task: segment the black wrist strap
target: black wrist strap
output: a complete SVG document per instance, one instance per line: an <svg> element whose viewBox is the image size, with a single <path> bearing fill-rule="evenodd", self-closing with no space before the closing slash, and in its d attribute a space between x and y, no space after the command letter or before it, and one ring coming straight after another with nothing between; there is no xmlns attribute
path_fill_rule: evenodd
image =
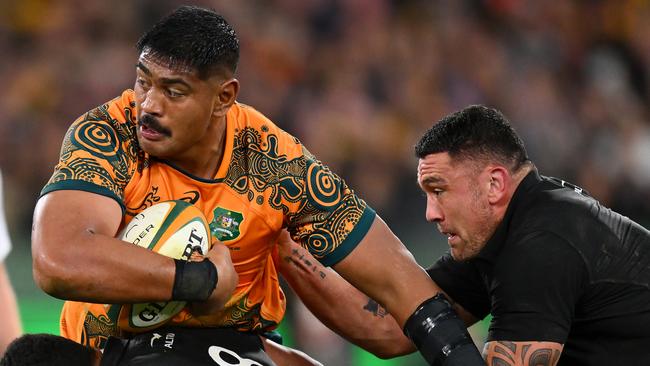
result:
<svg viewBox="0 0 650 366"><path fill-rule="evenodd" d="M175 277L172 293L172 300L179 301L204 301L208 299L216 287L218 280L218 274L216 266L208 259L206 258L199 262L175 259L176 268Z"/></svg>
<svg viewBox="0 0 650 366"><path fill-rule="evenodd" d="M457 315L444 295L440 293L425 301L418 307L405 323L404 332L414 343L429 365L442 366L484 366L485 362L473 342L464 323Z"/></svg>

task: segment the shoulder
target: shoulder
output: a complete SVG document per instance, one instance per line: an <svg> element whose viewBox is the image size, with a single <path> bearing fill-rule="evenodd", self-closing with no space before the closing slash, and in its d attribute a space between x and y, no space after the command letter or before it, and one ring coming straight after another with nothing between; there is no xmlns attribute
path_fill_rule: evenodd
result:
<svg viewBox="0 0 650 366"><path fill-rule="evenodd" d="M134 98L134 94L132 90L125 90L121 95L91 110L79 118L77 121L82 120L100 122L106 122L117 127L117 125L127 125L134 128L136 124L136 106Z"/></svg>
<svg viewBox="0 0 650 366"><path fill-rule="evenodd" d="M508 242L496 260L492 272L491 288L498 291L494 293L505 296L513 301L524 293L544 293L548 291L553 292L553 288L571 289L564 291L572 294L590 283L592 279L589 262L582 251L577 248L567 239L551 231L534 231L521 236L516 240Z"/></svg>
<svg viewBox="0 0 650 366"><path fill-rule="evenodd" d="M536 242L547 247L551 245L569 247L580 254L587 263L597 261L602 254L602 247L606 244L614 250L620 249L620 241L626 237L628 232L637 233L634 229L637 225L629 219L607 208L581 188L556 178L544 177L536 189L527 193L519 208L515 210L510 227L509 242L526 246L528 241Z"/></svg>
<svg viewBox="0 0 650 366"><path fill-rule="evenodd" d="M228 113L229 123L234 123L235 147L248 147L268 153L271 156L280 156L289 155L289 157L296 157L307 153L298 139L281 128L271 120L253 107L237 101L231 108Z"/></svg>
<svg viewBox="0 0 650 366"><path fill-rule="evenodd" d="M126 90L119 96L89 111L76 119L69 129L67 139L70 144L64 144L64 148L69 147L73 149L78 147L107 156L115 155L121 149L134 156L138 148L136 130L137 125L136 121L135 104L132 90Z"/></svg>
<svg viewBox="0 0 650 366"><path fill-rule="evenodd" d="M59 161L52 176L41 192L41 195L57 190L67 190L74 189L88 191L101 194L118 199L123 196L124 189L129 182L134 173L144 165L144 154L137 143L135 105L132 91L128 90L119 96L89 111L80 117L69 127L61 147Z"/></svg>
<svg viewBox="0 0 650 366"><path fill-rule="evenodd" d="M553 230L531 230L525 232L519 233L516 238L509 239L504 249L500 254L499 258L519 262L529 262L543 263L553 256L556 260L545 264L549 265L566 265L565 261L574 260L583 262L582 254L572 243L570 239L563 235L559 234ZM563 261L557 261L560 256L564 256Z"/></svg>

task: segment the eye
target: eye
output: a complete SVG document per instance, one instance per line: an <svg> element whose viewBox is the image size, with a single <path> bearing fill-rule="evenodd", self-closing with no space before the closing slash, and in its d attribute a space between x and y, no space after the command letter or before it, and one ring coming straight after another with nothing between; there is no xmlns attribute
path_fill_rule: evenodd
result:
<svg viewBox="0 0 650 366"><path fill-rule="evenodd" d="M171 98L176 98L184 96L185 95L181 92L177 90L169 89L167 89L167 95Z"/></svg>
<svg viewBox="0 0 650 366"><path fill-rule="evenodd" d="M444 194L444 190L443 190L439 188L436 188L432 190L432 193L436 196L440 196L443 192Z"/></svg>
<svg viewBox="0 0 650 366"><path fill-rule="evenodd" d="M136 80L136 83L141 87L145 89L146 89L150 86L149 85L148 81L140 77L139 76Z"/></svg>

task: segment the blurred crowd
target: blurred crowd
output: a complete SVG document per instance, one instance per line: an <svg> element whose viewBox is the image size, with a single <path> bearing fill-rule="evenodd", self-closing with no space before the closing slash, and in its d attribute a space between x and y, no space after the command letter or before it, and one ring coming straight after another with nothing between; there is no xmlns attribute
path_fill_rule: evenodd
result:
<svg viewBox="0 0 650 366"><path fill-rule="evenodd" d="M482 103L502 109L525 138L530 155L544 173L561 176L580 185L606 203L644 222L650 211L650 133L648 118L648 73L650 61L650 4L643 0L544 2L529 0L403 0L278 0L229 2L197 1L193 3L218 9L232 23L240 36L242 53L238 76L242 84L240 100L259 109L282 127L298 136L310 150L348 180L371 204L398 226L408 223L404 213L422 206L415 182L412 146L420 134L440 117L467 104ZM12 194L8 207L12 227L29 230L33 202L52 171L65 129L77 116L133 85L135 53L134 43L144 29L182 2L152 0L121 2L74 0L0 0L0 81L0 166L5 171Z"/></svg>
<svg viewBox="0 0 650 366"><path fill-rule="evenodd" d="M318 157L340 174L387 220L399 235L412 229L413 222L424 222L424 203L416 185L413 145L424 130L444 115L469 104L486 104L502 110L525 139L529 154L543 174L559 176L582 186L604 203L648 226L650 219L650 79L650 1L641 0L536 1L532 0L313 0L201 1L190 3L215 8L234 26L241 40L241 59L237 77L242 82L240 101L252 105L297 137ZM8 219L13 230L28 237L33 206L57 159L61 140L69 124L78 116L134 85L136 52L133 45L145 28L183 2L173 0L109 1L91 0L0 0L0 143L0 166L6 175ZM433 234L429 235L408 245L425 247Z"/></svg>

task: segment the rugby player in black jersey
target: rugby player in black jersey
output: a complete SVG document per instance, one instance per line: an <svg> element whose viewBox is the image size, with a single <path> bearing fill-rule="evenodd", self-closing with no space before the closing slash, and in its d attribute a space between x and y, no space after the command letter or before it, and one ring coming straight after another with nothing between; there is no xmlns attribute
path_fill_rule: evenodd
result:
<svg viewBox="0 0 650 366"><path fill-rule="evenodd" d="M540 175L527 155L523 142L500 112L483 106L471 106L441 119L424 134L416 146L418 165L418 182L427 199L426 219L448 238L449 252L437 260L426 272L443 289L467 326L491 314L492 318L483 355L488 365L650 365L650 232L632 220L605 207L580 188L563 180ZM325 275L309 276L304 267L305 253L285 236L281 250L281 271L310 309L326 324L349 340L384 358L407 353L414 350L395 322L368 299L331 271L324 271ZM312 292L318 294L318 298L309 296Z"/></svg>

